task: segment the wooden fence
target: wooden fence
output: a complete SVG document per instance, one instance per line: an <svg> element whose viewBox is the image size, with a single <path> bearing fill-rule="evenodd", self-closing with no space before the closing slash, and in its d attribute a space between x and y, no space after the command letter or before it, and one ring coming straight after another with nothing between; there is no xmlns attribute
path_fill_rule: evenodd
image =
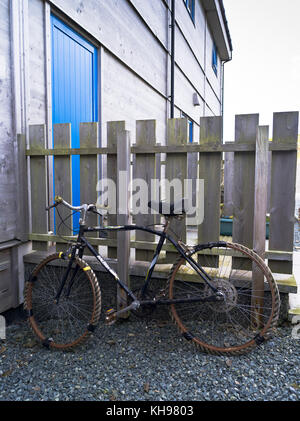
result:
<svg viewBox="0 0 300 421"><path fill-rule="evenodd" d="M80 194L82 203L95 203L97 199L96 187L99 174L99 155L106 158L107 177L128 187L131 175L149 183L151 179L160 177L165 174L166 179L187 179L190 163L199 162L194 174L204 181L204 222L194 228L194 241L200 243L220 240L220 214L222 161L227 153L234 153L233 168L233 229L232 240L254 249L267 259L273 272L281 274L277 279L280 289L285 292L296 292L296 287L292 275L293 243L297 150L298 112L274 113L272 141L269 141L269 127L259 125L259 114L235 116L235 142L222 143L222 117L201 117L199 142L188 144L188 124L186 119L169 119L166 144L162 145L156 143L156 124L154 120L136 121L136 144L130 144L130 133L125 130L125 122L107 122L107 147L98 147L98 123L81 123L80 128L80 149L71 148L71 124L58 124L53 126L53 149L46 148L45 125L30 126L29 148L25 153L29 160L30 184L30 202L31 228L28 237L32 241L34 250L48 250L50 242L59 251L65 247L60 236L47 233L54 230L54 221L44 209L53 199L52 176L54 170L55 194L62 196L68 201L72 202L71 179L71 155L80 155ZM145 267L142 262L149 261L156 246L154 235L137 231L134 238L123 232L110 234L108 239L90 237L90 242L96 246L107 246L107 258L118 259L118 267L123 280L127 278L131 268L134 274L139 267ZM267 171L270 152L272 156L271 168L270 231L267 251L265 237L267 200ZM128 195L123 214L108 215L108 224L125 224L131 221ZM184 220L172 224L171 228L185 241L190 228ZM135 215L134 222L145 226L157 222L154 215ZM166 252L161 262L167 263L174 259L174 248L167 244L163 247ZM61 231L65 237L73 238L72 226ZM61 210L62 217L67 216L69 210ZM89 223L97 223L97 218L90 218ZM122 170L122 181L118 178ZM130 250L135 249L134 257ZM57 231L58 217L55 221Z"/></svg>

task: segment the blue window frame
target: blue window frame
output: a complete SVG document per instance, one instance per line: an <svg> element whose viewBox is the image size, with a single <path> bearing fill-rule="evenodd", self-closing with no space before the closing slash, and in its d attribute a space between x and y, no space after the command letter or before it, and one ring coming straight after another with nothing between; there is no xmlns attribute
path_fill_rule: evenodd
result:
<svg viewBox="0 0 300 421"><path fill-rule="evenodd" d="M193 121L188 119L189 131L189 142L192 143L193 141Z"/></svg>
<svg viewBox="0 0 300 421"><path fill-rule="evenodd" d="M194 125L192 120L186 115L182 112L181 111L181 116L182 118L186 118L188 122L188 137L189 143L192 143L193 141L193 133Z"/></svg>
<svg viewBox="0 0 300 421"><path fill-rule="evenodd" d="M194 23L195 13L195 0L183 0L188 11L191 17Z"/></svg>
<svg viewBox="0 0 300 421"><path fill-rule="evenodd" d="M213 43L212 56L212 67L216 75L218 74L218 57L217 48L215 43Z"/></svg>

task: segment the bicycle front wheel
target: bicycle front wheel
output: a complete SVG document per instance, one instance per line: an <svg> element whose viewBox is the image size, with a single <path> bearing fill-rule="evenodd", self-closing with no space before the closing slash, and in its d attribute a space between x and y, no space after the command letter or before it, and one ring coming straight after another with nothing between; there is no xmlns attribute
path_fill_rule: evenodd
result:
<svg viewBox="0 0 300 421"><path fill-rule="evenodd" d="M233 355L244 353L268 338L277 323L280 305L280 298L277 286L270 270L261 258L253 251L239 244L219 242L196 246L192 252L192 258L198 262L210 279L210 283L220 291L223 296L222 300L201 302L200 299L206 298L214 294L212 290L186 261L181 256L177 259L169 275L168 282L168 293L170 299L185 299L199 297L199 302L194 301L170 305L171 316L185 338L196 344L200 349L209 353Z"/></svg>
<svg viewBox="0 0 300 421"><path fill-rule="evenodd" d="M25 286L24 297L24 308L27 310L29 322L34 332L45 346L61 349L66 349L71 348L83 342L90 334L94 329L100 318L101 306L101 294L97 279L94 273L85 261L76 257L66 280L65 285L58 301L56 300L56 296L62 282L63 277L66 272L69 261L61 259L61 253L56 253L49 256L36 266Z"/></svg>

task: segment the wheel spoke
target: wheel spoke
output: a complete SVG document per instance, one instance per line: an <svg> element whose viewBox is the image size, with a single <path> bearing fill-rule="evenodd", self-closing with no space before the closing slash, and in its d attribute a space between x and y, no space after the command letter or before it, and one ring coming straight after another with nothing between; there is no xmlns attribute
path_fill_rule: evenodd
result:
<svg viewBox="0 0 300 421"><path fill-rule="evenodd" d="M83 272L79 263L76 261L75 267L71 269L61 294L57 303L55 300L57 292L60 286L65 272L67 268L61 264L61 259L55 254L44 260L35 270L34 274L36 279L27 290L26 302L30 303L34 321L30 319L33 328L39 337L53 338L52 346L56 346L62 348L68 348L80 342L87 334L87 327L89 323L97 323L100 313L101 298L99 288L95 286L96 279L94 275L87 272ZM73 278L69 296L67 298L66 293ZM73 279L77 265L79 269Z"/></svg>
<svg viewBox="0 0 300 421"><path fill-rule="evenodd" d="M243 246L226 243L226 248L223 243L207 250L201 249L201 265L210 277L212 283L223 295L223 300L217 301L195 302L171 305L171 315L182 331L192 333L194 342L198 343L202 349L211 352L226 353L229 348L231 353L240 353L245 349L250 348L256 343L252 340L257 333L265 333L276 324L279 308L279 294L273 278L269 270L256 254ZM169 277L169 286L170 296L174 299L201 296L206 297L212 294L211 288L202 282L192 282L180 280L181 264L175 264ZM252 283L252 268L254 262L264 281L264 289L253 294L251 287ZM262 296L264 297L262 308L259 313L253 306L253 300ZM192 257L197 261L197 257L195 253ZM237 253L228 253L232 249ZM259 320L259 325L253 323ZM196 272L192 271L193 275L196 276Z"/></svg>

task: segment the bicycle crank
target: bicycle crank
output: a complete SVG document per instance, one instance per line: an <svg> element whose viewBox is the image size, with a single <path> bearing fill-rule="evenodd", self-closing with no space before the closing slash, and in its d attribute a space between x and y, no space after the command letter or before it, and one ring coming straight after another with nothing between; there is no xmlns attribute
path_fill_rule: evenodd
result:
<svg viewBox="0 0 300 421"><path fill-rule="evenodd" d="M117 319L116 316L116 310L112 308L108 310L107 310L105 314L105 324L107 325L111 325L115 323Z"/></svg>
<svg viewBox="0 0 300 421"><path fill-rule="evenodd" d="M106 311L105 322L107 325L111 325L115 323L120 314L124 313L131 310L135 310L140 307L140 302L138 301L133 301L130 305L117 311L116 310L112 308Z"/></svg>

